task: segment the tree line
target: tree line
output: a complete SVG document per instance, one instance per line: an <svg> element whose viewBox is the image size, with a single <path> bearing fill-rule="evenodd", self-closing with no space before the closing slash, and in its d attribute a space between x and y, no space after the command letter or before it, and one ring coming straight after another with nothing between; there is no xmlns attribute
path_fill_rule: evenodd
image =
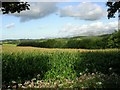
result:
<svg viewBox="0 0 120 90"><path fill-rule="evenodd" d="M76 38L62 39L56 39L40 40L38 41L34 40L22 41L16 46L30 46L44 48L70 48L85 49L99 49L114 48L120 48L120 30L116 31L110 35L101 36L97 36L93 38L83 37L85 38L78 38L80 39Z"/></svg>

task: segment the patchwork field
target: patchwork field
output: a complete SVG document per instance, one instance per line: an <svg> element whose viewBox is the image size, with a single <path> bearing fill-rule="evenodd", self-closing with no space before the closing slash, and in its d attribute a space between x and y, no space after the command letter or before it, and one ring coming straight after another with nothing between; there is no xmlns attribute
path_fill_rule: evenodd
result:
<svg viewBox="0 0 120 90"><path fill-rule="evenodd" d="M97 50L79 49L59 49L51 48L49 49L45 48L25 47L18 47L10 45L3 45L2 50L2 66L3 75L2 80L3 78L3 84L11 85L12 87L12 81L19 83L19 88L57 88L106 88L111 87L116 88L120 87L120 68L120 59L119 61L120 55L120 50L118 49L101 49ZM30 82L27 84L25 83ZM7 88L6 85L5 88Z"/></svg>

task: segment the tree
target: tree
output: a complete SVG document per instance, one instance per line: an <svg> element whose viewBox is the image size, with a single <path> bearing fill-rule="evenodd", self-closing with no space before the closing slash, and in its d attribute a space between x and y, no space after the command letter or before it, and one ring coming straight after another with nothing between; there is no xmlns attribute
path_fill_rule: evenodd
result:
<svg viewBox="0 0 120 90"><path fill-rule="evenodd" d="M108 15L108 19L112 18L116 17L114 16L117 11L118 11L119 16L118 14L118 16L120 21L120 0L107 0L109 1L105 4L110 8L107 9Z"/></svg>
<svg viewBox="0 0 120 90"><path fill-rule="evenodd" d="M120 30L119 30L115 32L109 37L108 42L108 47L111 48L120 48Z"/></svg>
<svg viewBox="0 0 120 90"><path fill-rule="evenodd" d="M26 2L18 2L20 1L14 2L3 2L3 0L0 0L0 8L3 14L15 13L15 12L19 13L24 10L29 10L30 8L29 7L30 5Z"/></svg>

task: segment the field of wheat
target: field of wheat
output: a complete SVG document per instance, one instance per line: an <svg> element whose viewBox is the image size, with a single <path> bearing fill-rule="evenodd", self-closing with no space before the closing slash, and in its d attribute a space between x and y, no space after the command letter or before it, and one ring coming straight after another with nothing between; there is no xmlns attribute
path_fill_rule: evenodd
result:
<svg viewBox="0 0 120 90"><path fill-rule="evenodd" d="M39 51L45 52L43 51L48 52L60 51L67 52L89 52L100 51L104 52L105 51L120 51L120 49L115 48L117 49L67 49L53 48L43 48L29 47L25 47L27 46L23 47L17 46L17 47L14 45L6 45L2 47L1 45L2 50L1 48L1 50L4 52L20 52L18 51L22 52L21 51L25 52L23 51L28 52L26 51L30 52Z"/></svg>
<svg viewBox="0 0 120 90"><path fill-rule="evenodd" d="M57 85L57 87L64 88L73 88L77 87L79 88L84 87L88 88L90 87L94 88L103 87L108 87L112 84L107 82L112 82L107 79L109 81L106 81L106 77L110 77L110 75L114 75L109 79L114 81L114 83L119 82L120 78L119 78L120 69L119 71L120 65L120 59L119 61L120 55L120 50L118 49L93 50L83 49L53 49L43 48L25 47L7 46L3 46L2 49L2 62L3 68L2 66L3 76L2 78L4 83L10 84L13 81L20 83L24 82L29 81L34 78L35 78L34 83L35 84L31 86L31 82L25 87L32 87L40 88L40 87L45 88L45 87L49 88L54 87ZM118 84L112 87L120 87L120 83L116 83ZM100 81L103 84L99 84ZM103 77L105 78L103 81ZM115 78L115 79L111 79L111 78Z"/></svg>

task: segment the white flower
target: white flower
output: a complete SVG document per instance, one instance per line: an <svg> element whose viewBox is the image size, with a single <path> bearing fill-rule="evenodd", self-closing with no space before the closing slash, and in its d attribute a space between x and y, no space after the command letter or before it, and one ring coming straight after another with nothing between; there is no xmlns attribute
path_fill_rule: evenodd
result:
<svg viewBox="0 0 120 90"><path fill-rule="evenodd" d="M79 74L82 75L82 73Z"/></svg>
<svg viewBox="0 0 120 90"><path fill-rule="evenodd" d="M85 71L88 71L88 68L86 68Z"/></svg>
<svg viewBox="0 0 120 90"><path fill-rule="evenodd" d="M98 82L95 84L97 84L101 85L102 83L103 82Z"/></svg>
<svg viewBox="0 0 120 90"><path fill-rule="evenodd" d="M92 73L92 75L95 75L95 73Z"/></svg>
<svg viewBox="0 0 120 90"><path fill-rule="evenodd" d="M109 69L110 70L112 70L111 66Z"/></svg>

